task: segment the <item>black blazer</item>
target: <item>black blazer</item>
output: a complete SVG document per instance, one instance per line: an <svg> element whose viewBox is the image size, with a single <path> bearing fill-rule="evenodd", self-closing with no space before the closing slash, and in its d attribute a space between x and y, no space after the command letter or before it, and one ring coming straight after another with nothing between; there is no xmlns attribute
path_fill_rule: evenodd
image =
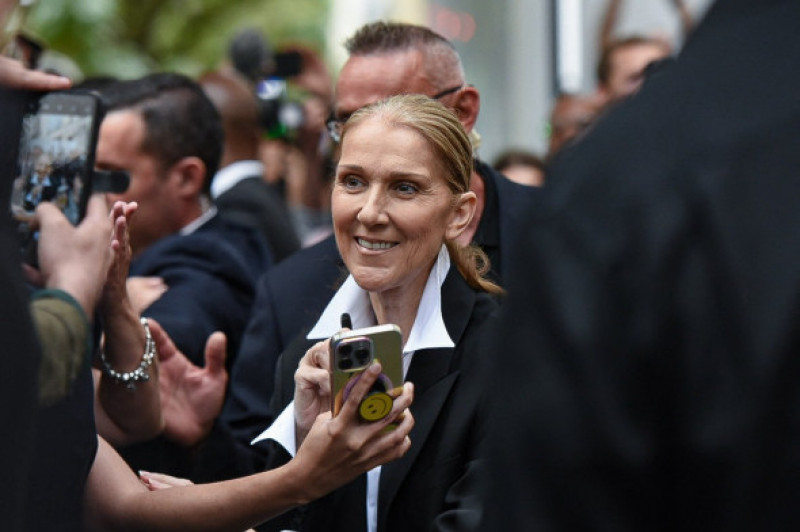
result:
<svg viewBox="0 0 800 532"><path fill-rule="evenodd" d="M169 288L164 294L144 311L143 315L156 319L165 329L178 347L195 365L204 366L204 347L209 334L218 330L224 332L228 340L226 365L230 371L249 317L257 278L270 264L270 254L263 239L250 228L224 221L217 214L190 235L173 235L160 240L143 251L131 264L131 275L162 276ZM133 468L162 472L200 482L213 481L240 475L249 471L239 462L240 456L232 451L227 434L216 430L195 448L182 447L160 436L153 440L120 448L120 453Z"/></svg>
<svg viewBox="0 0 800 532"><path fill-rule="evenodd" d="M223 221L216 215L193 233L186 235L174 235L161 239L143 251L131 264L130 276L158 276L164 278L169 289L142 314L156 319L170 335L176 345L197 365L204 365L203 353L206 340L211 333L217 330L223 331L228 339L228 367L232 363L248 318L253 300L255 284L260 274L268 269L270 262L269 252L263 240L250 229Z"/></svg>
<svg viewBox="0 0 800 532"><path fill-rule="evenodd" d="M497 425L490 438L485 530L742 531L796 530L800 525L800 355L800 100L799 96L800 3L795 0L723 0L713 5L704 22L693 31L676 62L646 81L640 91L605 115L553 167L541 216L529 216L525 236L515 247L501 335L504 360L497 390Z"/></svg>
<svg viewBox="0 0 800 532"><path fill-rule="evenodd" d="M469 287L453 265L442 287L442 311L446 327L456 348L422 350L415 353L406 378L415 384L415 399L411 409L416 422L411 434L412 447L403 458L383 466L380 479L378 517L378 530L382 532L418 530L468 530L477 525L480 509L478 502L476 476L479 467L478 448L484 436L484 420L478 415L483 399L482 358L485 354L478 349L482 328L497 307L496 302L485 293L479 293ZM278 530L288 526L308 530L353 532L366 529L366 474L351 484L296 512L266 525L265 530ZM277 370L273 407L279 412L292 400L294 389L293 375L300 359L314 342L305 339L304 334L281 356Z"/></svg>
<svg viewBox="0 0 800 532"><path fill-rule="evenodd" d="M275 378L275 366L280 355L301 330L308 330L315 322L347 274L332 236L315 245L302 250L275 266L259 279L251 318L247 325L231 376L229 391L220 419L235 438L244 446L249 447L249 442L273 422L274 414L269 404Z"/></svg>
<svg viewBox="0 0 800 532"><path fill-rule="evenodd" d="M277 190L262 180L261 176L253 176L241 180L214 200L223 218L255 229L265 238L276 262L280 261L300 249L300 242L292 223L289 211L283 198Z"/></svg>

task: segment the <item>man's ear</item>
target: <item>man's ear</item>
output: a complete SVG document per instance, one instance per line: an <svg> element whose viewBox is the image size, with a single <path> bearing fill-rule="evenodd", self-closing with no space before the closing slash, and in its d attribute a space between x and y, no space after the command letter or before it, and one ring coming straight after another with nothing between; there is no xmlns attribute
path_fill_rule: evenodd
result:
<svg viewBox="0 0 800 532"><path fill-rule="evenodd" d="M173 179L180 196L192 199L201 195L204 191L204 186L206 178L206 168L204 162L198 157L191 156L184 157L175 163L170 169L170 178Z"/></svg>
<svg viewBox="0 0 800 532"><path fill-rule="evenodd" d="M472 190L458 195L456 201L454 209L446 229L445 236L446 240L454 240L458 238L469 225L476 212L477 202L477 196Z"/></svg>
<svg viewBox="0 0 800 532"><path fill-rule="evenodd" d="M467 85L457 93L457 98L453 107L454 111L467 132L471 132L478 118L480 107L480 95L478 90L471 85Z"/></svg>

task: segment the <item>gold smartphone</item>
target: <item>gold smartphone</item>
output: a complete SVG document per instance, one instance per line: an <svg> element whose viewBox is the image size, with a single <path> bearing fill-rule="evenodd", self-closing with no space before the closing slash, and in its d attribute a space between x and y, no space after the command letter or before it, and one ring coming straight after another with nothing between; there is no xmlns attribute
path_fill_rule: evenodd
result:
<svg viewBox="0 0 800 532"><path fill-rule="evenodd" d="M353 387L362 373L374 360L380 362L382 371L370 390L359 405L359 414L365 421L376 421L388 415L391 410L394 398L401 394L403 382L402 351L402 333L396 325L389 324L353 330L340 331L331 338L331 391L332 403L331 408L334 416L338 414Z"/></svg>

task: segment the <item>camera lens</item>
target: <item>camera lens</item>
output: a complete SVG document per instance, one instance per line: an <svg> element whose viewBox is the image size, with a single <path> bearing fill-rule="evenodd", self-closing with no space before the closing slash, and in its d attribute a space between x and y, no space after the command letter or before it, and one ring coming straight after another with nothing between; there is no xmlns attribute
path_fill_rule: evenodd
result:
<svg viewBox="0 0 800 532"><path fill-rule="evenodd" d="M365 365L369 362L370 352L369 347L361 347L356 350L354 355L357 363L360 365Z"/></svg>
<svg viewBox="0 0 800 532"><path fill-rule="evenodd" d="M336 347L337 355L337 365L340 370L347 370L352 369L353 365L353 361L351 357L352 350L352 346L346 343L342 343Z"/></svg>
<svg viewBox="0 0 800 532"><path fill-rule="evenodd" d="M346 343L341 343L337 348L338 353L343 356L349 356L352 350L352 346L350 344Z"/></svg>

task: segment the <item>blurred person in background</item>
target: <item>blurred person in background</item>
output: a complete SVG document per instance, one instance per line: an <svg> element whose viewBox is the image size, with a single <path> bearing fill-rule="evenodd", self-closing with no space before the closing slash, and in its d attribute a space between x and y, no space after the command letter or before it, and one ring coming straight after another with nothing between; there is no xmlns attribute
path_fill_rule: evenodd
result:
<svg viewBox="0 0 800 532"><path fill-rule="evenodd" d="M587 96L575 94L561 93L557 97L552 107L549 120L549 141L546 159L549 163L562 148L570 143L584 132L592 123L600 111L603 103L602 99L595 96Z"/></svg>
<svg viewBox="0 0 800 532"><path fill-rule="evenodd" d="M261 122L263 133L259 153L265 168L265 178L269 184L281 186L302 246L309 246L330 234L330 213L329 209L331 144L325 129L325 118L331 103L332 78L324 62L317 52L305 45L297 44L282 47L276 52L259 29L248 28L239 32L229 43L229 56L232 66L250 82L253 92L258 95L262 116Z"/></svg>
<svg viewBox="0 0 800 532"><path fill-rule="evenodd" d="M545 166L543 161L537 156L529 151L518 149L511 149L502 152L495 159L492 164L493 168L509 179L520 184L530 186L542 186L544 183L544 176Z"/></svg>
<svg viewBox="0 0 800 532"><path fill-rule="evenodd" d="M608 0L599 31L599 43L598 50L602 52L607 47L613 43L619 36L614 34L619 23L620 13L624 5L624 0ZM675 10L678 16L683 40L688 36L693 27L694 23L692 14L685 0L656 0L670 4Z"/></svg>
<svg viewBox="0 0 800 532"><path fill-rule="evenodd" d="M603 50L597 67L597 86L598 96L608 105L615 103L635 93L640 87L645 77L645 70L652 64L667 58L672 54L671 47L661 39L639 36L630 36L624 38L616 39L609 43Z"/></svg>
<svg viewBox="0 0 800 532"><path fill-rule="evenodd" d="M262 134L260 111L256 97L247 81L234 71L220 71L205 73L199 80L200 85L217 110L222 120L224 135L224 146L219 169L212 179L210 191L213 200L223 218L231 220L258 230L268 243L276 262L285 258L299 249L300 244L284 199L280 191L266 182L264 178L265 168L259 157L259 145Z"/></svg>
<svg viewBox="0 0 800 532"><path fill-rule="evenodd" d="M609 0L601 25L599 41L599 58L597 70L597 94L607 104L613 103L634 93L639 89L644 78L647 66L670 57L677 46L666 38L661 36L631 35L615 35L615 30L623 4L623 0ZM684 39L689 34L693 26L693 18L684 0L667 0L677 11Z"/></svg>

